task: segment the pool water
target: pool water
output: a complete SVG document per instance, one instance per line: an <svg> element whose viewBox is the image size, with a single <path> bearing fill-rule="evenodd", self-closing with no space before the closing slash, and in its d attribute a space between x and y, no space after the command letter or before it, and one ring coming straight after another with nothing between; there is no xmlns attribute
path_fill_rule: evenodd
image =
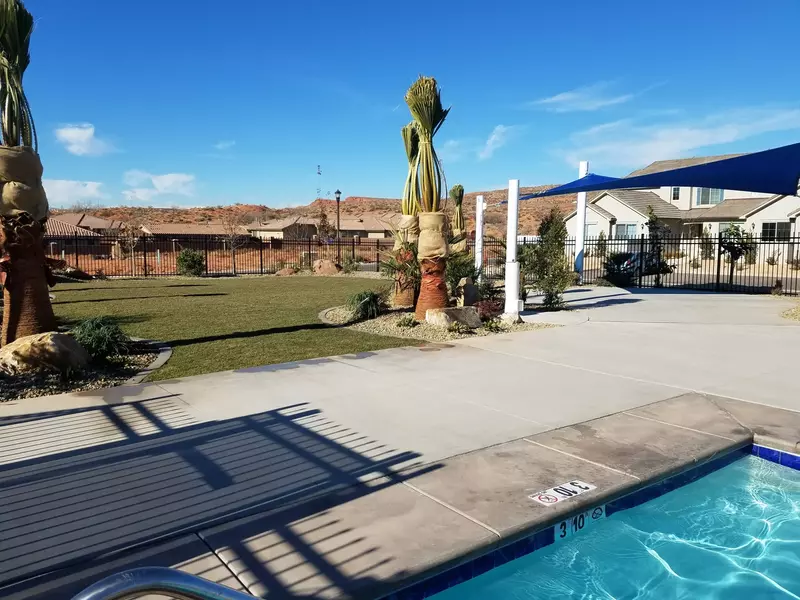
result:
<svg viewBox="0 0 800 600"><path fill-rule="evenodd" d="M574 536L506 564L434 596L436 600L514 599L561 600L569 598L594 599L688 599L763 600L775 598L800 598L800 472L748 455L694 482L634 508L622 511L595 522Z"/></svg>

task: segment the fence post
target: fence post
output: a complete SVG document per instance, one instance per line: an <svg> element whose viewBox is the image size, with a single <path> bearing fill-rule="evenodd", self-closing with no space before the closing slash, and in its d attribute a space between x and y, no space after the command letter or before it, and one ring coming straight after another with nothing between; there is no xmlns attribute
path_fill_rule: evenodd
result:
<svg viewBox="0 0 800 600"><path fill-rule="evenodd" d="M642 287L642 283L645 261L644 262L645 242L645 235L641 234L640 238L639 259L639 266L638 287L641 288Z"/></svg>
<svg viewBox="0 0 800 600"><path fill-rule="evenodd" d="M260 266L260 274L263 275L264 273L264 266L263 262L264 256L263 257L264 249L263 238L259 238L259 244Z"/></svg>
<svg viewBox="0 0 800 600"><path fill-rule="evenodd" d="M376 237L375 242L376 246L375 247L375 258L376 272L380 272L380 239Z"/></svg>
<svg viewBox="0 0 800 600"><path fill-rule="evenodd" d="M721 287L721 281L720 283L721 275L722 251L722 247L721 243L722 239L722 235L720 234L717 239L717 265L716 276L715 291L720 291Z"/></svg>
<svg viewBox="0 0 800 600"><path fill-rule="evenodd" d="M77 231L73 233L74 239L74 245L75 265L76 269L80 269L79 262L78 237L78 235Z"/></svg>
<svg viewBox="0 0 800 600"><path fill-rule="evenodd" d="M143 273L144 277L148 277L147 258L147 234L143 234L142 238L143 250Z"/></svg>
<svg viewBox="0 0 800 600"><path fill-rule="evenodd" d="M205 265L205 274L208 275L209 273L209 263L208 265L209 259L208 240L208 236L207 234L203 236L204 245Z"/></svg>
<svg viewBox="0 0 800 600"><path fill-rule="evenodd" d="M351 238L351 261L355 263L355 238Z"/></svg>

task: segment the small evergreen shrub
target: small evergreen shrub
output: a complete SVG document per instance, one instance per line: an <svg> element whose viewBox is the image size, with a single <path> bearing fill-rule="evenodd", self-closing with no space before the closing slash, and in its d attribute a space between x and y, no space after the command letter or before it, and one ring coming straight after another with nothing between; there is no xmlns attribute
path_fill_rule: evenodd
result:
<svg viewBox="0 0 800 600"><path fill-rule="evenodd" d="M693 269L698 269L702 266L698 258L693 258L691 262L690 263L690 267Z"/></svg>
<svg viewBox="0 0 800 600"><path fill-rule="evenodd" d="M365 320L374 319L378 317L384 309L386 305L384 293L370 290L366 290L352 295L348 298L347 307L352 311L353 315L356 320Z"/></svg>
<svg viewBox="0 0 800 600"><path fill-rule="evenodd" d="M397 321L396 326L402 328L412 328L418 326L419 322L415 320L414 315L407 315L402 317Z"/></svg>
<svg viewBox="0 0 800 600"><path fill-rule="evenodd" d="M463 323L455 321L447 327L448 332L456 334L464 335L473 334L473 330L468 326Z"/></svg>
<svg viewBox="0 0 800 600"><path fill-rule="evenodd" d="M131 340L120 328L114 320L108 317L94 317L81 322L71 330L72 336L83 346L94 361L99 362L104 362L116 356L124 355L129 352L131 345Z"/></svg>
<svg viewBox="0 0 800 600"><path fill-rule="evenodd" d="M179 275L197 277L202 276L205 272L205 258L202 252L194 249L184 248L179 253L177 257L177 270Z"/></svg>
<svg viewBox="0 0 800 600"><path fill-rule="evenodd" d="M499 318L493 318L484 322L483 328L491 333L501 333L506 331L506 327Z"/></svg>

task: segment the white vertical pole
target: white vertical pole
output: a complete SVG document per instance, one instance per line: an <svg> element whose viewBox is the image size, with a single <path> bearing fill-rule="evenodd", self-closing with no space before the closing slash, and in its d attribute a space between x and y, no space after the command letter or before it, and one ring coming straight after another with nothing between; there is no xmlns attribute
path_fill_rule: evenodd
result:
<svg viewBox="0 0 800 600"><path fill-rule="evenodd" d="M574 269L578 276L578 283L582 285L583 281L584 250L585 244L586 216L586 192L579 192L577 198L576 243ZM588 174L588 161L581 161L579 167L579 177L582 178Z"/></svg>
<svg viewBox="0 0 800 600"><path fill-rule="evenodd" d="M483 243L484 221L484 200L483 195L478 195L476 199L476 210L475 233L475 247L474 251L475 257L475 266L479 273L482 271L483 265ZM483 275L479 275L480 279L483 279Z"/></svg>
<svg viewBox="0 0 800 600"><path fill-rule="evenodd" d="M508 199L508 213L506 243L505 288L505 309L502 317L504 321L514 323L520 321L519 314L519 281L520 271L517 259L517 245L519 198L519 180L509 180Z"/></svg>

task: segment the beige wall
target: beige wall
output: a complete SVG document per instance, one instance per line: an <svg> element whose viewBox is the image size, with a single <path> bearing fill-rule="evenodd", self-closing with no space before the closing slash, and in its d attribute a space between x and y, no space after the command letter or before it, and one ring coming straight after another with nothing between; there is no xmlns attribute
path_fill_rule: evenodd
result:
<svg viewBox="0 0 800 600"><path fill-rule="evenodd" d="M755 224L754 234L761 235L761 227L763 222L789 222L788 214L791 212L800 208L800 197L794 196L785 196L759 211L754 214L746 220L745 226L748 230Z"/></svg>
<svg viewBox="0 0 800 600"><path fill-rule="evenodd" d="M616 224L637 224L636 233L637 236L644 232L642 226L647 220L644 216L633 210L612 197L608 195L604 195L595 203L617 217Z"/></svg>
<svg viewBox="0 0 800 600"><path fill-rule="evenodd" d="M367 238L371 239L382 239L386 238L385 232L381 231L382 232L368 232Z"/></svg>
<svg viewBox="0 0 800 600"><path fill-rule="evenodd" d="M590 204L587 205L586 224L586 238L595 238L599 236L602 230L608 238L609 234L609 221L604 217L593 211ZM577 236L577 214L565 221L568 237L573 238Z"/></svg>

